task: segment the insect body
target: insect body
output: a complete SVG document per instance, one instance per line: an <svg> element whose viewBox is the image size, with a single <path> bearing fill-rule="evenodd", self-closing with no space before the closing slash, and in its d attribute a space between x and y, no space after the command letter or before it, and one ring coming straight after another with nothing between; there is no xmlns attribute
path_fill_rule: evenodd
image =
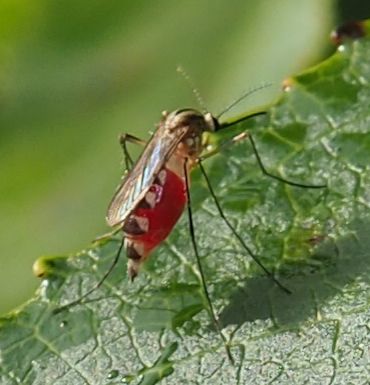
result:
<svg viewBox="0 0 370 385"><path fill-rule="evenodd" d="M128 266L128 274L132 281L137 275L142 264L150 254L171 232L186 206L188 210L190 236L198 268L200 282L210 315L223 342L229 359L233 361L228 341L222 331L208 291L195 237L189 190L189 172L194 166L198 165L221 217L244 249L269 277L274 282L285 292L289 292L261 262L244 241L224 214L202 164L202 159L213 154L212 152L201 156L205 146L203 142L203 133L217 131L227 127L231 124L221 124L209 113L203 114L193 109L183 109L168 113L163 113L163 117L140 157L123 180L110 203L107 214L107 221L110 226L123 230L124 236L113 263L96 285L79 298L55 310L55 314L79 303L101 285L111 272L117 263L123 246L129 259ZM244 132L231 139L229 143L248 138L259 166L263 174L293 186L307 188L322 188L326 185L307 185L293 182L272 174L266 170L258 153L252 136ZM131 137L132 141L141 142L138 138ZM266 113L258 112L248 118ZM129 156L124 145L126 158ZM247 118L242 118L233 124Z"/></svg>
<svg viewBox="0 0 370 385"><path fill-rule="evenodd" d="M137 162L119 187L108 209L107 221L110 226L120 226L124 232L126 253L129 259L128 268L128 275L132 280L137 276L140 266L148 257L152 250L160 244L169 234L181 215L187 202L187 190L186 175L196 163L203 149L202 140L202 134L206 131L215 131L219 125L217 121L210 113L204 114L192 109L183 109L169 113L163 113L163 117L156 131Z"/></svg>

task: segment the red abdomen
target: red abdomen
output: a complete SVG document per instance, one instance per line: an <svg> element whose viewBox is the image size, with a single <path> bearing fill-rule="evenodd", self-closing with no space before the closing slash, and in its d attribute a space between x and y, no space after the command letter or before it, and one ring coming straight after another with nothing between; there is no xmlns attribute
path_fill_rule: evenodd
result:
<svg viewBox="0 0 370 385"><path fill-rule="evenodd" d="M133 212L123 228L127 241L127 254L130 259L139 259L141 263L157 245L158 246L169 234L177 222L183 211L187 200L186 195L186 188L184 180L178 175L169 169L165 168L160 171L158 176L146 195ZM135 225L136 232L132 227L130 230L130 223ZM135 251L130 253L130 247Z"/></svg>

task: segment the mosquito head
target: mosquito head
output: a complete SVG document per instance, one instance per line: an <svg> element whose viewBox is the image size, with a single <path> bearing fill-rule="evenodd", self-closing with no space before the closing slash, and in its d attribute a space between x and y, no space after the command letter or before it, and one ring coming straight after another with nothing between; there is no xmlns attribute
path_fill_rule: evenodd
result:
<svg viewBox="0 0 370 385"><path fill-rule="evenodd" d="M214 132L218 126L217 120L209 113L203 114L197 110L188 108L189 109L182 109L176 110L168 114L164 115L164 124L167 130L173 133L177 132L181 135L180 148L184 156L191 156L189 157L197 156L203 151L202 140L202 136L204 132L209 131Z"/></svg>
<svg viewBox="0 0 370 385"><path fill-rule="evenodd" d="M192 132L196 134L201 134L206 131L215 131L218 125L218 121L209 113L204 114L194 109L186 108L188 109L180 109L164 115L164 123L167 129L172 132L177 131L183 131L186 127L188 132Z"/></svg>

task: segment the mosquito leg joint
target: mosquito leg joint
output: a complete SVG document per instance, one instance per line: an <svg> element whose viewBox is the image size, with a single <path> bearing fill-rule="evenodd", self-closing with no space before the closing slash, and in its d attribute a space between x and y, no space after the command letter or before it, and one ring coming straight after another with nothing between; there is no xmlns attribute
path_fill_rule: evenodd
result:
<svg viewBox="0 0 370 385"><path fill-rule="evenodd" d="M238 142L247 138L250 136L248 132L246 131L243 132L233 137L232 140L234 143L237 142Z"/></svg>
<svg viewBox="0 0 370 385"><path fill-rule="evenodd" d="M142 139L130 134L124 132L119 135L119 141L121 145L121 146L125 146L127 142L143 146L147 143Z"/></svg>

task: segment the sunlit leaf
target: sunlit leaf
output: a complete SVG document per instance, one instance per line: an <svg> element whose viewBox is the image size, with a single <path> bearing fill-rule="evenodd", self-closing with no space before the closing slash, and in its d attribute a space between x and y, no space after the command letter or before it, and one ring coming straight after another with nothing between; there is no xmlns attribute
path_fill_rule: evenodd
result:
<svg viewBox="0 0 370 385"><path fill-rule="evenodd" d="M124 258L100 290L91 295L91 301L54 315L53 310L77 298L95 284L109 266L118 248L118 238L92 246L78 254L67 258L45 258L39 261L37 271L45 277L36 296L21 308L1 320L0 343L1 356L0 379L1 384L118 384L123 382L135 384L175 383L192 384L283 384L366 383L368 379L369 345L370 195L370 121L369 108L370 54L369 23L363 23L365 36L356 40L346 39L333 56L316 67L288 80L282 97L267 109L268 115L238 124L214 140L219 142L232 133L248 130L252 133L266 168L273 173L296 182L328 185L321 189L303 189L280 183L262 174L247 140L229 147L204 164L226 214L252 249L292 292L290 296L282 292L259 270L222 221L199 173L193 172L192 190L196 235L211 296L236 362L234 366L227 360L225 349L208 315L190 242L185 214L168 240L149 260L135 283L128 283Z"/></svg>

